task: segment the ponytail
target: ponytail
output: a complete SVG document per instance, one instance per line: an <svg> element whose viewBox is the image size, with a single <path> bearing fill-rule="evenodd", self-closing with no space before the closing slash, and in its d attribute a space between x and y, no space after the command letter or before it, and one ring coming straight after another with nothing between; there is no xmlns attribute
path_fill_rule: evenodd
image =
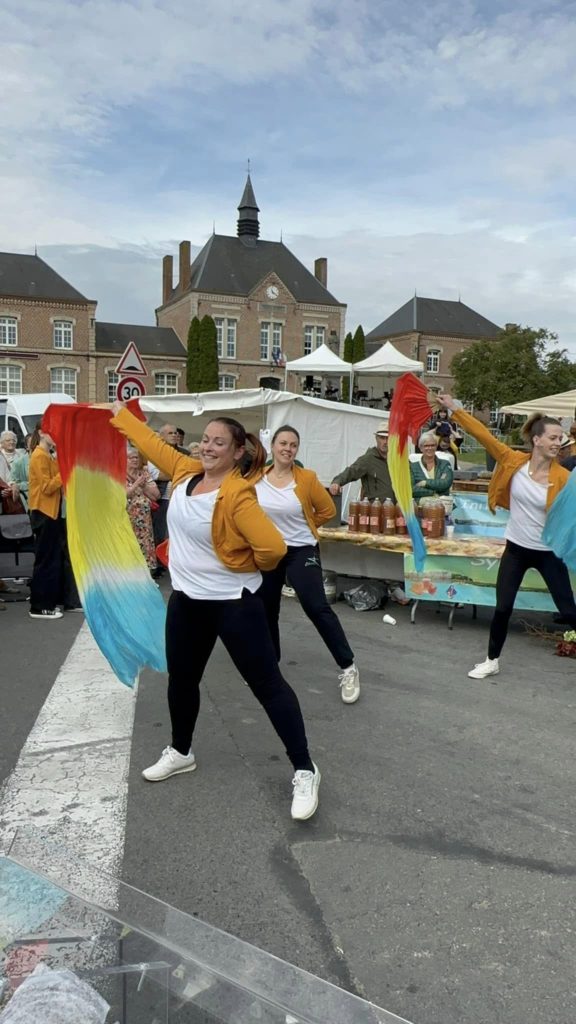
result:
<svg viewBox="0 0 576 1024"><path fill-rule="evenodd" d="M258 438L253 434L246 434L246 440L250 445L253 450L249 457L250 461L246 467L242 466L241 471L243 476L249 479L255 476L261 475L267 460L267 454L266 450Z"/></svg>

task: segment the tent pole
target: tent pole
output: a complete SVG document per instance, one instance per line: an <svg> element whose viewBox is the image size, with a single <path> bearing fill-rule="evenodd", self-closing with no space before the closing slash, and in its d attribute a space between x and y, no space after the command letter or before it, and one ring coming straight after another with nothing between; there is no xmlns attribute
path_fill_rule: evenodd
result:
<svg viewBox="0 0 576 1024"><path fill-rule="evenodd" d="M288 390L287 389L287 366L285 362L285 368L284 387L284 391Z"/></svg>
<svg viewBox="0 0 576 1024"><path fill-rule="evenodd" d="M349 389L349 403L352 404L353 400L354 378L354 364L351 364L350 372Z"/></svg>

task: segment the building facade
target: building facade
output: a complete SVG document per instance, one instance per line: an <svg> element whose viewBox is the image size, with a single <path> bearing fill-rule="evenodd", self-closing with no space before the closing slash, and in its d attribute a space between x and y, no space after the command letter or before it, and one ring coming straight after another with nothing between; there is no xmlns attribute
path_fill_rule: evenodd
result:
<svg viewBox="0 0 576 1024"><path fill-rule="evenodd" d="M133 340L142 355L148 374L144 381L148 393L167 394L185 390L186 368L186 352L173 330L135 325L100 323L96 320L96 301L87 299L38 256L0 253L0 395L42 392L64 392L80 402L113 400L118 379L115 368L129 342Z"/></svg>
<svg viewBox="0 0 576 1024"><path fill-rule="evenodd" d="M236 236L213 235L192 262L190 241L180 242L178 280L174 286L172 256L164 256L162 273L163 303L156 311L158 326L172 328L185 345L191 319L208 315L214 318L217 327L220 390L266 386L279 388L284 386L284 362L308 354L324 342L338 352L343 338L346 308L327 290L327 260L322 258L315 261L313 274L282 243L260 240L259 213L249 175L240 204ZM300 381L296 375L288 374L289 390L300 389Z"/></svg>
<svg viewBox="0 0 576 1024"><path fill-rule="evenodd" d="M423 382L436 393L450 392L454 383L451 371L451 364L454 356L479 340L493 339L501 328L461 302L414 297L366 335L366 355L373 354L384 342L389 341L404 355L421 361L424 365Z"/></svg>

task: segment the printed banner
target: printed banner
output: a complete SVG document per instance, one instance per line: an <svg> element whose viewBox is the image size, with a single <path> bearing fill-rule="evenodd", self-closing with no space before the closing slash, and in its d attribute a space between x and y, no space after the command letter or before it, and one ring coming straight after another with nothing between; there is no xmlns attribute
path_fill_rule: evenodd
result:
<svg viewBox="0 0 576 1024"><path fill-rule="evenodd" d="M500 560L496 557L426 556L423 572L417 573L412 554L404 554L405 591L408 597L417 600L437 601L495 607L495 585ZM515 609L552 612L557 611L543 579L536 570L530 569L526 574L515 603ZM571 573L572 588L576 591L576 573Z"/></svg>
<svg viewBox="0 0 576 1024"><path fill-rule="evenodd" d="M503 537L509 514L508 510L498 509L493 516L488 507L487 494L471 492L457 492L457 484L451 495L454 499L454 508L452 514L457 532L469 534L478 534L489 537Z"/></svg>

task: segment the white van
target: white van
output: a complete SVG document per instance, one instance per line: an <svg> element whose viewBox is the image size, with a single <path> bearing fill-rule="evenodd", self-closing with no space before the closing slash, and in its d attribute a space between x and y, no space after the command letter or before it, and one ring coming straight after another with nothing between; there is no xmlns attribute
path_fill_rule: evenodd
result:
<svg viewBox="0 0 576 1024"><path fill-rule="evenodd" d="M13 431L17 437L17 448L23 448L25 436L33 432L49 405L53 403L67 404L74 403L74 399L63 393L37 393L29 394L0 395L0 432L7 430Z"/></svg>

